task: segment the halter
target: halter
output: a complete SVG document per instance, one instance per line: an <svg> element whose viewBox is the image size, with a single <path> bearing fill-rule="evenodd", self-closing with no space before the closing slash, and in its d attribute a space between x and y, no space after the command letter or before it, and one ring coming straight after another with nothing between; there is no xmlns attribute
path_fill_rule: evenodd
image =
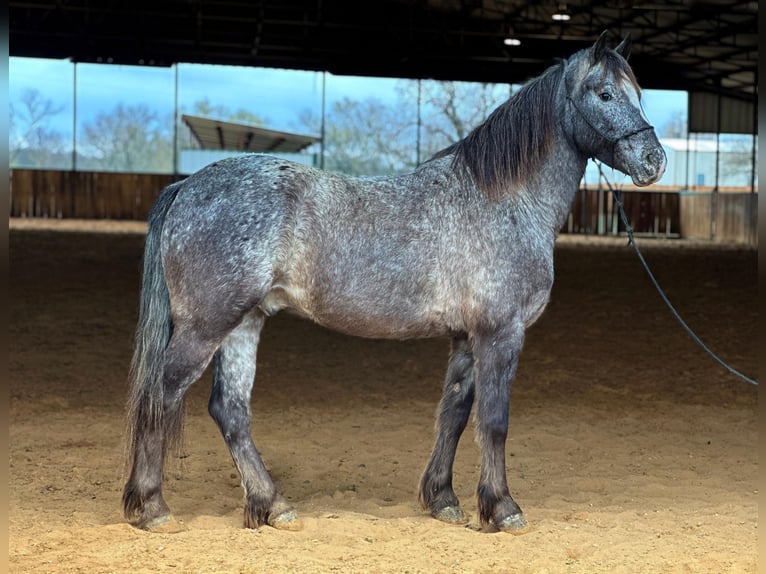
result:
<svg viewBox="0 0 766 574"><path fill-rule="evenodd" d="M655 127L645 122L645 125L627 132L626 133L615 138L610 137L603 134L599 130L580 109L571 97L567 87L567 99L587 125L603 139L612 144L613 148L620 140L627 139L645 131L654 129Z"/></svg>

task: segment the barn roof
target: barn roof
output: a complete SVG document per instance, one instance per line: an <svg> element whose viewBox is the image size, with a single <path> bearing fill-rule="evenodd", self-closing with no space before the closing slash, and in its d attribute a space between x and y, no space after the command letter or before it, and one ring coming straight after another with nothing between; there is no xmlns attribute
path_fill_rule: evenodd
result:
<svg viewBox="0 0 766 574"><path fill-rule="evenodd" d="M556 60L588 46L605 30L611 31L613 42L629 34L633 40L630 63L643 88L689 91L689 130L703 132L756 133L757 121L758 5L754 0L682 0L606 2L602 0L374 0L263 0L255 3L238 0L207 0L203 2L142 0L99 2L88 0L10 0L9 5L9 55L25 57L66 58L79 62L165 66L183 62L326 71L334 74L424 79L519 83L539 74Z"/></svg>
<svg viewBox="0 0 766 574"><path fill-rule="evenodd" d="M298 152L315 143L319 142L320 138L312 136L268 129L258 126L230 122L204 117L183 114L182 119L203 149L214 149L235 150L255 152L272 152L293 153Z"/></svg>
<svg viewBox="0 0 766 574"><path fill-rule="evenodd" d="M756 103L758 48L758 2L751 0L682 0L606 2L602 0L404 0L264 0L257 2L222 0L157 2L153 0L95 2L88 0L10 0L9 5L9 48L11 56L69 58L76 62L159 65L192 62L328 71L335 74L518 83L541 73L551 62L592 44L602 31L611 30L615 42L627 33L633 37L632 66L644 88L707 92Z"/></svg>

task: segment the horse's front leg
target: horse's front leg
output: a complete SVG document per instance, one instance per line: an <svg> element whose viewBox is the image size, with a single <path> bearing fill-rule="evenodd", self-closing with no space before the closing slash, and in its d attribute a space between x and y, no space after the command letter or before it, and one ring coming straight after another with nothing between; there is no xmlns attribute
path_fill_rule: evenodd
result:
<svg viewBox="0 0 766 574"><path fill-rule="evenodd" d="M493 523L501 531L520 533L528 526L520 508L510 495L507 482L505 463L505 448L508 426L510 390L517 366L524 339L524 325L514 325L509 329L499 332L475 334L473 347L476 367L476 434L481 450L481 470L477 494L481 524Z"/></svg>
<svg viewBox="0 0 766 574"><path fill-rule="evenodd" d="M469 343L464 336L452 340L452 350L444 384L443 394L438 409L436 423L436 438L431 457L421 479L419 498L422 507L430 512L437 519L451 523L465 523L467 519L460 506L452 484L454 458L460 437L466 426L474 399L474 371L473 358Z"/></svg>

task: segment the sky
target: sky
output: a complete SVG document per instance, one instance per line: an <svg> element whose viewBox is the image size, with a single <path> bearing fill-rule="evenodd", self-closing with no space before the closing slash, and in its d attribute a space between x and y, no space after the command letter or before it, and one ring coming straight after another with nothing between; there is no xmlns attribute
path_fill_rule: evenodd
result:
<svg viewBox="0 0 766 574"><path fill-rule="evenodd" d="M169 68L82 63L75 66L67 60L9 58L9 102L17 104L24 90L32 87L64 109L49 122L49 127L71 135L76 112L77 125L93 120L99 113L111 111L118 103L133 105L142 103L157 111L161 117L172 113L175 103L176 73L178 85L178 106L183 111L190 111L194 103L206 98L214 105L224 106L232 110L244 109L262 118L267 128L300 132L297 118L302 111L309 109L320 115L322 96L322 74L315 72L262 68L184 64ZM345 97L354 100L376 99L385 104L397 102L396 86L404 80L385 78L367 78L327 74L326 97L328 105ZM684 91L642 90L644 109L652 124L660 128L680 113L686 116L687 96ZM77 107L74 111L75 75L77 87Z"/></svg>

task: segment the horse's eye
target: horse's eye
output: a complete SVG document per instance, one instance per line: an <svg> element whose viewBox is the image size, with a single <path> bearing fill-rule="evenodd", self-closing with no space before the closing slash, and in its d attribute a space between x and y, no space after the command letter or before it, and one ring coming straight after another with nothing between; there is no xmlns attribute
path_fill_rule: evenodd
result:
<svg viewBox="0 0 766 574"><path fill-rule="evenodd" d="M603 92L599 94L600 99L605 102L611 100L612 97L610 93L608 92Z"/></svg>

